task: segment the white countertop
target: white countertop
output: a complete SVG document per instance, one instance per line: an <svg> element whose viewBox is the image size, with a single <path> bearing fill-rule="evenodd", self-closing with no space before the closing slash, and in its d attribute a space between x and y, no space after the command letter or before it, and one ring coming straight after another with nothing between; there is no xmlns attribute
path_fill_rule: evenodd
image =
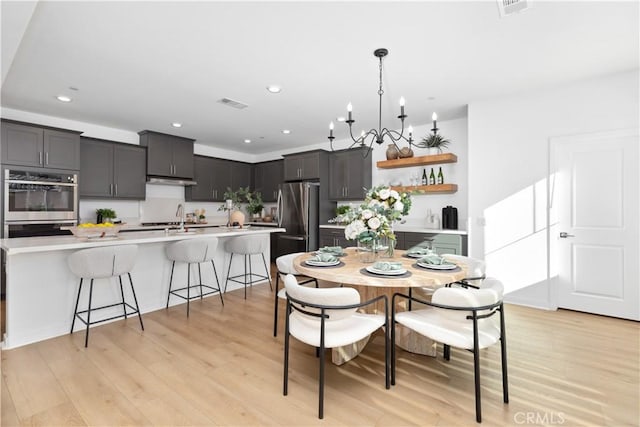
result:
<svg viewBox="0 0 640 427"><path fill-rule="evenodd" d="M80 249L103 246L110 246L126 244L139 244L174 241L210 237L230 237L249 234L261 234L279 232L285 232L284 228L250 226L252 227L242 229L223 227L214 227L202 228L193 233L186 234L171 232L167 233L163 230L141 231L119 233L117 238L105 239L94 239L78 238L74 236L59 236L0 239L0 246L9 256L16 254L55 251L59 250ZM148 230L148 226L143 229Z"/></svg>
<svg viewBox="0 0 640 427"><path fill-rule="evenodd" d="M399 232L431 233L432 234L448 234L463 235L467 235L467 230L437 229L432 229L426 228L422 226L406 224L399 224L393 226L393 230ZM343 225L329 224L321 225L320 224L320 228L331 229L343 229L347 226Z"/></svg>

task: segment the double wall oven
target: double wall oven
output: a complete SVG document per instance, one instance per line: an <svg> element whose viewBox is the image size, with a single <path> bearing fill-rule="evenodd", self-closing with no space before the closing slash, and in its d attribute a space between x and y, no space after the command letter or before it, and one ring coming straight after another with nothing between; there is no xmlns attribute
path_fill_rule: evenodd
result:
<svg viewBox="0 0 640 427"><path fill-rule="evenodd" d="M77 174L66 172L54 172L38 170L29 170L29 168L5 168L4 172L3 205L3 238L58 235L70 233L60 228L64 226L72 226L77 224L78 192L78 179Z"/></svg>

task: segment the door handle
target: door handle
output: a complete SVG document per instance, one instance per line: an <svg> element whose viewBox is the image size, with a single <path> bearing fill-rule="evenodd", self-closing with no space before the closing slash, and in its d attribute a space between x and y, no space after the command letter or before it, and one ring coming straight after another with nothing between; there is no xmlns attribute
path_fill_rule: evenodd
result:
<svg viewBox="0 0 640 427"><path fill-rule="evenodd" d="M566 232L560 232L559 237L562 238L575 237L574 235L570 234L569 234Z"/></svg>

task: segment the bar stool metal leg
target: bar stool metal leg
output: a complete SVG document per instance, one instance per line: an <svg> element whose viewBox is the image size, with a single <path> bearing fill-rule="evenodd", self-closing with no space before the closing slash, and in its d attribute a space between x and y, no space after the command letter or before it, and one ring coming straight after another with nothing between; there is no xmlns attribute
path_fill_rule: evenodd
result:
<svg viewBox="0 0 640 427"><path fill-rule="evenodd" d="M235 254L231 253L229 263L228 270L226 278L225 285L224 293L226 293L228 281L229 281L229 278L231 267L233 256Z"/></svg>
<svg viewBox="0 0 640 427"><path fill-rule="evenodd" d="M221 300L222 305L224 306L224 302L222 294L221 286L218 277L217 272L214 261L212 259L211 262L213 267L214 275L216 282L218 286L218 293Z"/></svg>
<svg viewBox="0 0 640 427"><path fill-rule="evenodd" d="M124 313L124 318L127 319L127 308L125 302L123 289L122 280L122 276L118 276L122 300L122 304Z"/></svg>
<svg viewBox="0 0 640 427"><path fill-rule="evenodd" d="M169 289L167 299L166 308L168 308L169 304L170 294L171 296L172 281L174 270L175 265L175 261L173 261L172 264L171 272L170 277Z"/></svg>
<svg viewBox="0 0 640 427"><path fill-rule="evenodd" d="M83 278L80 278L79 288L76 301L73 318L72 319L72 323L70 333L71 335L73 332L74 326L76 318L78 311L78 305L83 283Z"/></svg>
<svg viewBox="0 0 640 427"><path fill-rule="evenodd" d="M90 324L91 306L92 299L93 283L94 279L92 278L90 282L90 286L89 299L88 305L87 316L85 340L85 348L88 347L88 341Z"/></svg>
<svg viewBox="0 0 640 427"><path fill-rule="evenodd" d="M266 275L268 278L270 289L272 292L273 290L273 289L271 281L271 275L269 270L263 253L261 253L262 261L263 259L263 264L265 268Z"/></svg>
<svg viewBox="0 0 640 427"><path fill-rule="evenodd" d="M187 263L187 317L189 317L190 309L190 286L191 288L190 281L190 270L191 263Z"/></svg>
<svg viewBox="0 0 640 427"><path fill-rule="evenodd" d="M128 273L127 272L129 280L132 292L132 293L136 307L137 313L139 318L140 326L141 324L141 328L144 332L144 327L143 322L141 316L141 314L137 299L133 285L131 275L132 274Z"/></svg>

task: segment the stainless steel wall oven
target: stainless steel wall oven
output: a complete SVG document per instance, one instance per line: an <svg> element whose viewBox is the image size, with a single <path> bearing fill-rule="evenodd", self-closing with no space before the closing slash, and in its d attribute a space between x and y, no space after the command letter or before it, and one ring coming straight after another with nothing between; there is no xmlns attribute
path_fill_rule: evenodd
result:
<svg viewBox="0 0 640 427"><path fill-rule="evenodd" d="M37 171L26 169L5 169L3 194L4 200L4 237L23 237L68 234L67 231L60 230L61 226L71 226L77 224L78 193L78 179L77 174L66 172Z"/></svg>

